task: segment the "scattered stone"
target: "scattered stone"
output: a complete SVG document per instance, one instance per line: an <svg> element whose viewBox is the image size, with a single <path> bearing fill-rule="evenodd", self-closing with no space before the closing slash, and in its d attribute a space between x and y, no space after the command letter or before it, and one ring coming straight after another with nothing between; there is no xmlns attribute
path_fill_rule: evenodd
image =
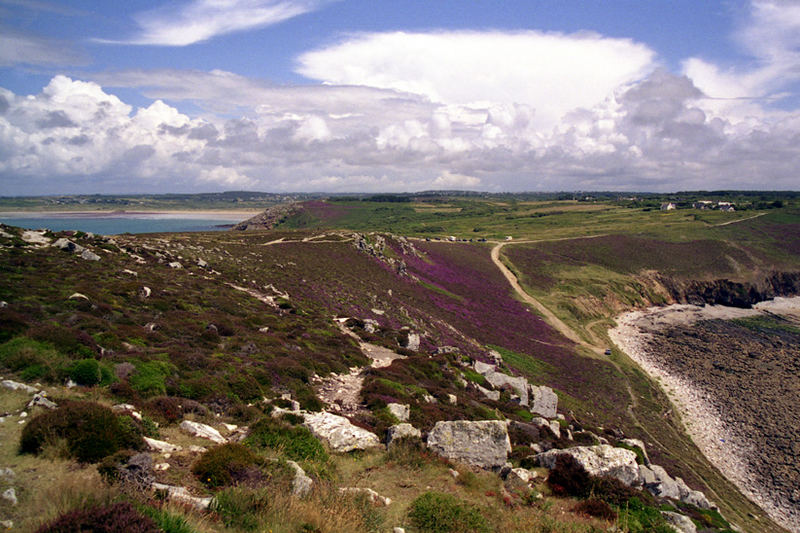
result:
<svg viewBox="0 0 800 533"><path fill-rule="evenodd" d="M528 393L529 389L529 385L527 379L523 377L513 377L503 373L494 371L489 371L484 374L485 379L496 389L499 389L505 386L509 386L518 394L520 405L527 407L529 403Z"/></svg>
<svg viewBox="0 0 800 533"><path fill-rule="evenodd" d="M269 331L269 327L265 326L258 329L259 332L262 333L267 333Z"/></svg>
<svg viewBox="0 0 800 533"><path fill-rule="evenodd" d="M27 405L28 408L31 408L35 406L39 406L48 409L57 409L57 404L48 399L45 392L37 392L33 397Z"/></svg>
<svg viewBox="0 0 800 533"><path fill-rule="evenodd" d="M492 391L485 388L478 384L474 384L477 389L485 396L491 400L495 401L499 401L500 395L500 391Z"/></svg>
<svg viewBox="0 0 800 533"><path fill-rule="evenodd" d="M452 394L448 394L448 400L451 405L456 405L458 401L458 399L456 395Z"/></svg>
<svg viewBox="0 0 800 533"><path fill-rule="evenodd" d="M85 248L65 238L60 238L53 242L52 246L64 251L76 253L81 253Z"/></svg>
<svg viewBox="0 0 800 533"><path fill-rule="evenodd" d="M239 426L235 424L222 423L222 425L228 432L232 432L238 429Z"/></svg>
<svg viewBox="0 0 800 533"><path fill-rule="evenodd" d="M167 463L159 463L154 466L154 470L157 471L165 471L169 469L171 464Z"/></svg>
<svg viewBox="0 0 800 533"><path fill-rule="evenodd" d="M607 445L597 445L595 446L582 446L570 448L550 450L536 455L536 459L539 465L552 470L555 466L557 457L564 454L571 455L592 476L613 476L626 485L634 487L641 486L641 479L635 453L627 449L617 448Z"/></svg>
<svg viewBox="0 0 800 533"><path fill-rule="evenodd" d="M501 354L498 351L494 350L490 350L487 355L492 363L493 364L497 366L501 365L503 363L503 359Z"/></svg>
<svg viewBox="0 0 800 533"><path fill-rule="evenodd" d="M126 414L139 421L143 420L142 419L142 415L136 410L135 406L128 404L117 404L112 407L112 411L119 414ZM116 366L121 366L120 364Z"/></svg>
<svg viewBox="0 0 800 533"><path fill-rule="evenodd" d="M205 424L186 420L184 420L180 425L181 429L188 434L196 437L210 440L218 444L223 444L228 441L214 428Z"/></svg>
<svg viewBox="0 0 800 533"><path fill-rule="evenodd" d="M381 316L385 314L385 311L380 309L372 308L371 311L374 314Z"/></svg>
<svg viewBox="0 0 800 533"><path fill-rule="evenodd" d="M421 439L421 431L410 424L406 423L401 423L390 427L387 431L387 448L391 447L393 442L397 441L398 439L411 438Z"/></svg>
<svg viewBox="0 0 800 533"><path fill-rule="evenodd" d="M405 529L401 527L394 527L392 531L392 533L405 533Z"/></svg>
<svg viewBox="0 0 800 533"><path fill-rule="evenodd" d="M68 379L65 385L66 387L70 389L76 387L77 385L72 379Z"/></svg>
<svg viewBox="0 0 800 533"><path fill-rule="evenodd" d="M371 504L372 503L379 503L385 506L389 506L392 500L390 498L382 496L372 489L368 488L348 487L341 487L338 492L345 493L353 493L357 494L361 493L366 494Z"/></svg>
<svg viewBox="0 0 800 533"><path fill-rule="evenodd" d="M152 488L156 490L165 491L169 499L181 503L189 505L198 510L206 510L209 506L212 500L212 497L204 497L204 498L192 496L186 488L158 483L153 483Z"/></svg>
<svg viewBox="0 0 800 533"><path fill-rule="evenodd" d="M495 366L490 364L484 363L480 361L475 361L473 365L475 371L482 375L495 371Z"/></svg>
<svg viewBox="0 0 800 533"><path fill-rule="evenodd" d="M364 326L364 330L368 333L374 333L378 330L379 326L379 324L376 320L372 319L365 319L363 320Z"/></svg>
<svg viewBox="0 0 800 533"><path fill-rule="evenodd" d="M38 391L36 388L29 385L11 380L3 380L0 384L1 387L14 391L21 391L27 393L34 394Z"/></svg>
<svg viewBox="0 0 800 533"><path fill-rule="evenodd" d="M421 339L419 334L417 333L408 332L405 336L401 337L400 343L399 343L401 347L414 351L418 351L420 346Z"/></svg>
<svg viewBox="0 0 800 533"><path fill-rule="evenodd" d="M294 495L298 497L305 497L311 489L313 485L313 481L295 461L289 460L286 463L295 471L295 476L292 483L292 490Z"/></svg>
<svg viewBox="0 0 800 533"><path fill-rule="evenodd" d="M449 469L449 472L451 476L455 479L457 479L460 475L460 474L457 470L453 469Z"/></svg>
<svg viewBox="0 0 800 533"><path fill-rule="evenodd" d="M506 424L501 421L490 421L439 421L429 433L427 439L427 445L434 452L443 457L487 469L497 469L504 465L511 450L511 446Z"/></svg>
<svg viewBox="0 0 800 533"><path fill-rule="evenodd" d="M147 298L151 295L151 291L152 292L150 288L146 286L143 286L140 291L143 298Z"/></svg>
<svg viewBox="0 0 800 533"><path fill-rule="evenodd" d="M148 322L144 327L145 330L149 332L154 332L159 327L156 323L152 322Z"/></svg>
<svg viewBox="0 0 800 533"><path fill-rule="evenodd" d="M0 526L1 526L6 529L13 529L14 525L13 521L11 520L2 520L4 521L0 521Z"/></svg>
<svg viewBox="0 0 800 533"><path fill-rule="evenodd" d="M429 394L425 394L422 398L423 401L430 404L437 403L437 399L433 396Z"/></svg>
<svg viewBox="0 0 800 533"><path fill-rule="evenodd" d="M316 437L326 441L334 452L343 453L358 449L363 450L381 446L380 441L375 434L354 425L345 417L326 412L305 414L304 424Z"/></svg>
<svg viewBox="0 0 800 533"><path fill-rule="evenodd" d="M12 505L17 505L18 502L15 490L13 487L9 488L2 493L2 499L8 502Z"/></svg>
<svg viewBox="0 0 800 533"><path fill-rule="evenodd" d="M456 347L452 346L440 346L435 349L433 353L435 355L440 355L460 352L460 349Z"/></svg>
<svg viewBox="0 0 800 533"><path fill-rule="evenodd" d="M390 403L386 405L388 410L399 422L404 422L408 420L410 415L410 406L407 404Z"/></svg>
<svg viewBox="0 0 800 533"><path fill-rule="evenodd" d="M68 297L68 300L75 300L79 299L82 300L89 301L89 298L85 295L81 293L75 292Z"/></svg>
<svg viewBox="0 0 800 533"><path fill-rule="evenodd" d="M544 386L530 386L529 392L530 402L531 403L530 410L533 414L538 414L546 418L555 418L557 414L557 409L558 397L551 388Z"/></svg>
<svg viewBox="0 0 800 533"><path fill-rule="evenodd" d="M196 263L198 267L203 268L208 268L208 263L204 260L202 258L198 258Z"/></svg>
<svg viewBox="0 0 800 533"><path fill-rule="evenodd" d="M100 256L87 249L84 249L81 253L80 255L82 259L92 261L98 261L101 259Z"/></svg>
<svg viewBox="0 0 800 533"><path fill-rule="evenodd" d="M208 450L205 447L196 445L190 445L188 449L191 453L204 453Z"/></svg>
<svg viewBox="0 0 800 533"><path fill-rule="evenodd" d="M678 513L667 511L662 511L661 513L667 523L679 533L697 533L697 528L690 518Z"/></svg>
<svg viewBox="0 0 800 533"><path fill-rule="evenodd" d="M139 276L138 275L138 272L128 269L123 269L122 272L123 273L131 275L135 277Z"/></svg>
<svg viewBox="0 0 800 533"><path fill-rule="evenodd" d="M0 468L0 478L7 480L11 480L15 478L15 474L13 470L9 467L3 467L5 468Z"/></svg>
<svg viewBox="0 0 800 533"><path fill-rule="evenodd" d="M172 261L174 262L169 262L168 265L170 268L177 269L182 269L183 267L181 263L176 261Z"/></svg>
<svg viewBox="0 0 800 533"><path fill-rule="evenodd" d="M143 437L146 444L150 450L160 453L171 453L181 451L183 447L176 445L172 444L162 440L154 439L147 437Z"/></svg>
<svg viewBox="0 0 800 533"><path fill-rule="evenodd" d="M531 484L531 481L537 477L536 473L523 468L512 468L507 474L504 481L504 485L508 491L523 491L529 489Z"/></svg>

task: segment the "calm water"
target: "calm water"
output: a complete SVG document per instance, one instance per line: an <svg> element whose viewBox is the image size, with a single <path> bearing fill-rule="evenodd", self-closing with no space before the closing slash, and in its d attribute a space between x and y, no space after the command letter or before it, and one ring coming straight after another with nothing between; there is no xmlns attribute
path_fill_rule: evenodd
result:
<svg viewBox="0 0 800 533"><path fill-rule="evenodd" d="M0 213L0 222L10 225L31 229L47 228L54 231L69 230L77 230L99 234L110 235L125 233L176 232L212 231L223 230L249 217L247 215L215 215L207 213L194 215L190 214L174 214L160 213L134 214L130 213L122 214L89 215L84 214Z"/></svg>

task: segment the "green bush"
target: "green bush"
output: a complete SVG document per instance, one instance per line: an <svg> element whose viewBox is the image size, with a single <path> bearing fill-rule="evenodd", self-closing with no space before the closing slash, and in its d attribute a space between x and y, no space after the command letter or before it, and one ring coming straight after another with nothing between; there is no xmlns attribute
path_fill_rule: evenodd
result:
<svg viewBox="0 0 800 533"><path fill-rule="evenodd" d="M61 382L67 375L70 360L66 355L54 348L51 344L26 337L17 337L0 345L0 365L14 372L20 372L21 377L26 380L42 380L50 382Z"/></svg>
<svg viewBox="0 0 800 533"><path fill-rule="evenodd" d="M129 381L132 388L144 396L166 395L166 388L165 379L171 373L172 369L170 364L160 361L148 361L136 365L136 372L130 376Z"/></svg>
<svg viewBox="0 0 800 533"><path fill-rule="evenodd" d="M410 505L409 518L415 527L422 531L433 533L453 533L484 532L489 531L486 521L476 507L461 503L452 495L435 492L426 492L414 500Z"/></svg>
<svg viewBox="0 0 800 533"><path fill-rule="evenodd" d="M200 481L212 488L241 484L248 485L263 481L266 477L262 469L265 461L247 447L237 443L228 443L213 448L202 455L192 467L192 471Z"/></svg>
<svg viewBox="0 0 800 533"><path fill-rule="evenodd" d="M73 364L70 373L70 378L79 385L86 386L92 386L100 383L102 377L99 363L94 359L83 359Z"/></svg>
<svg viewBox="0 0 800 533"><path fill-rule="evenodd" d="M328 460L328 455L321 443L307 428L300 426L290 426L284 422L268 418L264 418L251 427L245 442L249 446L257 448L267 448L281 451L289 458L295 460L314 460L324 462Z"/></svg>
<svg viewBox="0 0 800 533"><path fill-rule="evenodd" d="M96 462L122 449L141 449L143 445L141 431L129 416L116 416L108 407L92 402L70 401L63 403L59 408L34 417L23 429L20 442L20 452L38 454L45 446L56 444L60 439L65 441L69 455L81 462Z"/></svg>

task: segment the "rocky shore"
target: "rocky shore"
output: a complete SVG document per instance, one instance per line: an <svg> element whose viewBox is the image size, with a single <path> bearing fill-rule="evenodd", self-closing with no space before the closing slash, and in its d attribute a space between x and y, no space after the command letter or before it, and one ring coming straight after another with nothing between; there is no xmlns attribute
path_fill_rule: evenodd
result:
<svg viewBox="0 0 800 533"><path fill-rule="evenodd" d="M800 452L800 336L795 328L800 320L800 298L781 298L761 303L750 309L715 306L674 305L632 312L617 318L617 327L609 331L610 339L661 384L680 413L688 433L709 460L745 494L769 513L776 521L793 531L800 531L800 467L797 460ZM787 327L761 330L730 320L775 316L788 317Z"/></svg>

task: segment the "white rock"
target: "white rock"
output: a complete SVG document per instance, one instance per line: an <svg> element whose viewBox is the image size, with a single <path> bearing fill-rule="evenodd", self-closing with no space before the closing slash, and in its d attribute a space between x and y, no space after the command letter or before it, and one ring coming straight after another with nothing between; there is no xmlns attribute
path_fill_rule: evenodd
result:
<svg viewBox="0 0 800 533"><path fill-rule="evenodd" d="M392 531L392 533L405 533L405 529L401 527L394 527Z"/></svg>
<svg viewBox="0 0 800 533"><path fill-rule="evenodd" d="M392 415L400 422L404 422L408 420L410 415L410 407L408 404L388 403L387 408Z"/></svg>
<svg viewBox="0 0 800 533"><path fill-rule="evenodd" d="M672 527L679 533L697 533L697 528L690 518L678 513L667 511L662 511L662 515L668 524Z"/></svg>
<svg viewBox="0 0 800 533"><path fill-rule="evenodd" d="M555 467L557 457L564 454L573 456L591 476L609 476L614 477L628 486L637 487L642 485L635 453L627 449L617 448L607 445L597 445L595 446L582 446L564 449L557 449L537 454L536 459L541 466L551 469Z"/></svg>
<svg viewBox="0 0 800 533"><path fill-rule="evenodd" d="M530 488L531 481L537 477L536 473L535 473L523 468L512 468L505 478L504 484L508 490L515 491L525 490Z"/></svg>
<svg viewBox="0 0 800 533"><path fill-rule="evenodd" d="M135 406L128 404L117 404L111 407L113 412L120 414L126 414L139 421L143 420L142 419L142 415L136 410Z"/></svg>
<svg viewBox="0 0 800 533"><path fill-rule="evenodd" d="M73 388L77 386L77 384L73 381L70 379L68 379L65 386L68 388Z"/></svg>
<svg viewBox="0 0 800 533"><path fill-rule="evenodd" d="M15 474L13 470L9 467L3 467L5 468L0 468L0 478L8 480L11 480L15 478Z"/></svg>
<svg viewBox="0 0 800 533"><path fill-rule="evenodd" d="M389 506L392 500L390 498L382 496L372 489L368 488L348 487L341 487L338 492L347 493L353 493L357 494L361 493L366 494L368 498L371 503L379 503L385 506Z"/></svg>
<svg viewBox="0 0 800 533"><path fill-rule="evenodd" d="M289 460L286 463L296 472L292 484L293 495L300 497L305 497L311 489L313 485L313 481L296 462Z"/></svg>
<svg viewBox="0 0 800 533"><path fill-rule="evenodd" d="M181 429L188 434L196 437L210 440L218 444L223 444L228 441L214 428L205 424L200 423L187 420L184 420L180 425Z"/></svg>
<svg viewBox="0 0 800 533"><path fill-rule="evenodd" d="M171 464L167 463L158 463L153 466L155 471L165 471L169 469Z"/></svg>
<svg viewBox="0 0 800 533"><path fill-rule="evenodd" d="M12 520L3 520L1 521L0 522L0 526L6 529L11 529L15 526Z"/></svg>
<svg viewBox="0 0 800 533"><path fill-rule="evenodd" d="M36 406L40 406L49 409L56 409L58 405L46 398L46 392L40 392L35 394L27 406L29 408Z"/></svg>
<svg viewBox="0 0 800 533"><path fill-rule="evenodd" d="M496 367L493 365L481 362L482 361L475 361L473 365L475 371L482 375L490 372L494 372Z"/></svg>
<svg viewBox="0 0 800 533"><path fill-rule="evenodd" d="M458 400L456 395L452 394L448 394L448 400L451 405L456 405Z"/></svg>
<svg viewBox="0 0 800 533"><path fill-rule="evenodd" d="M230 424L224 423L222 425L227 431L232 432L238 429L238 425L234 424Z"/></svg>
<svg viewBox="0 0 800 533"><path fill-rule="evenodd" d="M174 262L169 262L168 265L170 268L177 269L181 269L183 268L181 263L176 261L172 261Z"/></svg>
<svg viewBox="0 0 800 533"><path fill-rule="evenodd" d="M32 394L36 393L37 389L29 385L11 380L3 380L0 384L1 387L14 391L20 391Z"/></svg>
<svg viewBox="0 0 800 533"><path fill-rule="evenodd" d="M19 418L26 418L28 415L28 413L24 411L23 411L19 414Z"/></svg>
<svg viewBox="0 0 800 533"><path fill-rule="evenodd" d="M80 255L81 259L92 261L98 261L101 259L98 255L87 249L83 249Z"/></svg>
<svg viewBox="0 0 800 533"><path fill-rule="evenodd" d="M143 437L144 441L150 450L160 453L168 453L177 452L183 449L181 446L175 445L162 440L154 439L147 437Z"/></svg>
<svg viewBox="0 0 800 533"><path fill-rule="evenodd" d="M318 438L327 442L331 449L335 452L343 453L358 449L363 450L381 446L380 441L375 434L354 425L347 418L326 412L308 413L304 415L304 425Z"/></svg>
<svg viewBox="0 0 800 533"><path fill-rule="evenodd" d="M506 462L508 454L511 450L511 446L506 424L501 421L461 421L439 421L429 433L427 439L427 446L434 452L443 457L487 469L501 468Z"/></svg>
<svg viewBox="0 0 800 533"><path fill-rule="evenodd" d="M421 431L410 424L406 423L401 423L390 427L387 431L387 448L391 447L393 443L399 439L406 438L412 438L421 439Z"/></svg>
<svg viewBox="0 0 800 533"><path fill-rule="evenodd" d="M190 445L188 449L189 449L190 452L195 453L205 453L207 450L207 448L201 446L195 445Z"/></svg>
<svg viewBox="0 0 800 533"><path fill-rule="evenodd" d="M475 383L476 388L485 396L490 399L494 401L498 401L500 397L500 391L492 391L485 388Z"/></svg>
<svg viewBox="0 0 800 533"><path fill-rule="evenodd" d="M557 406L558 400L557 396L551 388L544 386L530 386L529 394L530 400L530 412L538 414L546 418L555 418L557 414Z"/></svg>
<svg viewBox="0 0 800 533"><path fill-rule="evenodd" d="M145 298L147 298L151 295L151 291L152 292L150 288L146 286L143 286L141 289L142 296Z"/></svg>
<svg viewBox="0 0 800 533"><path fill-rule="evenodd" d="M199 510L204 510L208 508L212 500L212 497L196 497L191 495L185 487L172 486L159 483L152 483L152 489L166 491L168 498L177 502L189 505Z"/></svg>
<svg viewBox="0 0 800 533"><path fill-rule="evenodd" d="M78 299L82 300L89 301L89 298L85 295L81 293L75 292L68 297L68 300L74 300Z"/></svg>
<svg viewBox="0 0 800 533"><path fill-rule="evenodd" d="M15 490L13 487L9 488L2 493L2 499L8 502L12 505L17 505L18 502Z"/></svg>

